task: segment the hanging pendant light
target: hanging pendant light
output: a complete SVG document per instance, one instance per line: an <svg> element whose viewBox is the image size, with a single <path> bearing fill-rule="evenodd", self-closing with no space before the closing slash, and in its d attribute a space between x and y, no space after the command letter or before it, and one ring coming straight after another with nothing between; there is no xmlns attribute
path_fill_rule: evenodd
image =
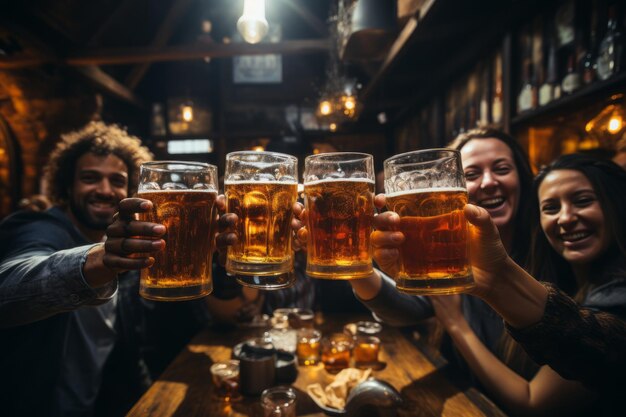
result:
<svg viewBox="0 0 626 417"><path fill-rule="evenodd" d="M239 19L237 23L237 28L245 41L252 44L258 43L267 35L269 27L268 23L265 17L265 0L244 0L243 14Z"/></svg>

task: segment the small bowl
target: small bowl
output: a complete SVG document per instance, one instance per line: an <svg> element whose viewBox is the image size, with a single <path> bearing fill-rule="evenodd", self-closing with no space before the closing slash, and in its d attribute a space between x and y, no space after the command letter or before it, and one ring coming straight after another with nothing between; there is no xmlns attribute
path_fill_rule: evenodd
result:
<svg viewBox="0 0 626 417"><path fill-rule="evenodd" d="M399 392L391 385L385 381L371 378L354 387L350 392L346 401L346 405L344 409L337 409L325 406L313 400L322 410L327 416L337 416L356 417L362 414L362 407L367 406L375 406L379 411L379 416L393 416L397 415L397 408L403 401Z"/></svg>

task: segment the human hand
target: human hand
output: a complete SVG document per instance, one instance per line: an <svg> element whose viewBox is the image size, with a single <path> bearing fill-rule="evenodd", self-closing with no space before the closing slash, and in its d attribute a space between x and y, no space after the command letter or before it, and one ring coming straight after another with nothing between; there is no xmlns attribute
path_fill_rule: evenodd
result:
<svg viewBox="0 0 626 417"><path fill-rule="evenodd" d="M224 195L219 195L216 201L218 211L220 214L217 222L218 228L218 232L215 237L216 243L216 248L218 252L218 260L221 265L225 265L228 247L237 243L238 238L235 230L238 219L237 215L233 213L225 213L226 204Z"/></svg>
<svg viewBox="0 0 626 417"><path fill-rule="evenodd" d="M308 231L306 227L306 211L304 207L300 202L295 202L293 208L294 216L291 225L294 232L293 245L294 250L306 250L307 244L308 235Z"/></svg>
<svg viewBox="0 0 626 417"><path fill-rule="evenodd" d="M398 231L400 224L400 218L397 213L388 210L387 212L379 214L374 217L374 224L375 230L371 235L371 242L373 250L373 257L380 269L392 277L397 277L400 267L399 261L400 257L400 248L405 238L403 233ZM375 200L381 202L378 195Z"/></svg>
<svg viewBox="0 0 626 417"><path fill-rule="evenodd" d="M435 312L436 317L444 327L448 330L453 326L461 324L465 321L461 306L461 299L460 295L442 295L440 296L431 296L429 297Z"/></svg>
<svg viewBox="0 0 626 417"><path fill-rule="evenodd" d="M136 214L150 211L154 205L151 201L139 198L126 198L119 203L119 210L115 217L114 222L106 229L106 241L104 245L104 254L102 260L105 266L116 273L150 267L154 262L153 254L165 248L165 242L161 237L166 233L166 226L159 224L136 220Z"/></svg>
<svg viewBox="0 0 626 417"><path fill-rule="evenodd" d="M483 298L498 284L500 280L506 279L506 269L511 261L500 239L499 232L485 209L468 203L465 208L465 214L466 218L470 224L470 238L471 250L470 254L475 287L468 292Z"/></svg>

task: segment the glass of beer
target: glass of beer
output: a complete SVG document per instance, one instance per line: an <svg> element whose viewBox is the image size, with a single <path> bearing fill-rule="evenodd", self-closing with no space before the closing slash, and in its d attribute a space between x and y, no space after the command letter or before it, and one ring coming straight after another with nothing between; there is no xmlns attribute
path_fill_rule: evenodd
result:
<svg viewBox="0 0 626 417"><path fill-rule="evenodd" d="M373 159L371 155L360 153L326 153L308 156L305 160L304 182L305 204L307 212L307 226L308 232L306 272L310 277L328 279L351 279L364 278L373 272L370 243L370 237L374 213L374 180Z"/></svg>
<svg viewBox="0 0 626 417"><path fill-rule="evenodd" d="M214 392L216 397L225 401L226 402L236 401L240 399L241 395L239 392L239 360L231 360L224 362L218 362L211 365L210 370L214 387Z"/></svg>
<svg viewBox="0 0 626 417"><path fill-rule="evenodd" d="M350 367L351 354L353 346L353 337L342 333L335 333L323 338L321 342L321 359L325 369L330 373L337 373L343 369Z"/></svg>
<svg viewBox="0 0 626 417"><path fill-rule="evenodd" d="M207 164L194 162L162 161L141 164L139 187L137 196L152 201L153 207L150 212L140 214L140 220L166 225L167 231L163 238L166 242L165 249L154 254L155 262L152 267L142 270L140 282L140 295L148 299L166 301L188 300L205 296L212 291L212 258L214 250L214 234L216 230L217 167Z"/></svg>
<svg viewBox="0 0 626 417"><path fill-rule="evenodd" d="M296 351L298 359L300 365L308 366L317 364L320 360L320 348L321 334L319 331L312 328L303 328L298 331L298 341Z"/></svg>
<svg viewBox="0 0 626 417"><path fill-rule="evenodd" d="M236 232L238 236L238 242L228 248L226 268L229 273L237 276L237 280L240 284L256 288L275 289L289 286L293 281L278 278L293 270L292 231L293 206L297 197L297 159L291 155L269 152L242 151L230 153L226 156L225 191L228 212L235 213L238 217Z"/></svg>
<svg viewBox="0 0 626 417"><path fill-rule="evenodd" d="M444 149L432 149L405 153L391 157L384 162L385 186L387 208L397 213L400 217L400 229L406 238L400 249L399 263L394 277L399 291L411 294L451 294L463 292L474 285L469 259L468 225L464 215L464 208L468 199L459 151Z"/></svg>

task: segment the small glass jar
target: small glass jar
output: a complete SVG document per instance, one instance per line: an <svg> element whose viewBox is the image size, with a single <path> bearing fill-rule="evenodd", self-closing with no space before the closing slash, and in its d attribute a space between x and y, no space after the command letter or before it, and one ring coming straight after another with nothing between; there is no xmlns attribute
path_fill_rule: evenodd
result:
<svg viewBox="0 0 626 417"><path fill-rule="evenodd" d="M214 392L216 397L226 402L236 401L241 399L241 395L239 391L239 360L231 360L224 362L216 362L211 366L210 370L214 387Z"/></svg>
<svg viewBox="0 0 626 417"><path fill-rule="evenodd" d="M298 359L300 365L308 366L317 364L320 360L321 333L317 330L309 328L303 328L298 331L298 341L296 350Z"/></svg>
<svg viewBox="0 0 626 417"><path fill-rule="evenodd" d="M343 333L335 333L322 339L321 345L322 349L322 361L326 370L331 373L336 373L350 366L351 353L353 346L353 338Z"/></svg>

